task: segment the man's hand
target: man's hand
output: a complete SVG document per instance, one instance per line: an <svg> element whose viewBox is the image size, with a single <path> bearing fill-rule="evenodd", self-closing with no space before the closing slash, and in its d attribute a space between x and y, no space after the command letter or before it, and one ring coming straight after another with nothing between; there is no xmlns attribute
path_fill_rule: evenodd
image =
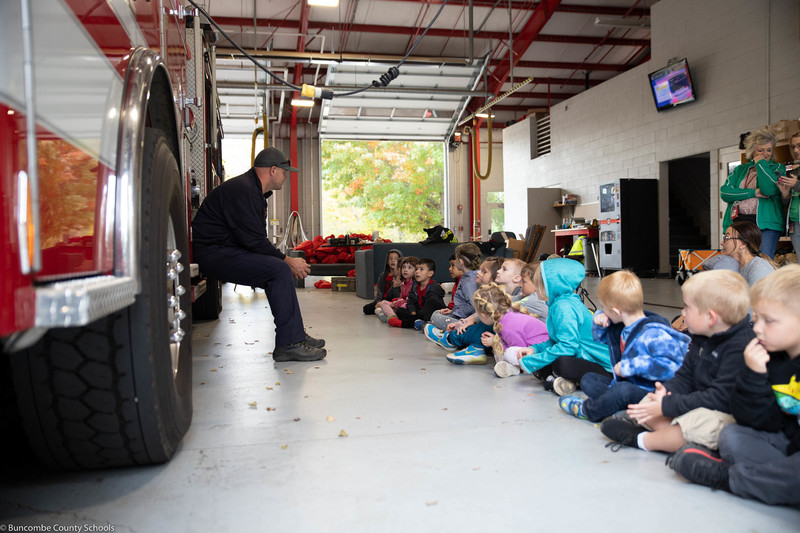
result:
<svg viewBox="0 0 800 533"><path fill-rule="evenodd" d="M288 255L283 259L289 266L295 279L305 279L309 275L310 271L310 267L307 263L305 259L298 257L289 257Z"/></svg>
<svg viewBox="0 0 800 533"><path fill-rule="evenodd" d="M744 351L744 359L748 368L753 371L759 373L767 373L767 364L770 358L768 353L764 346L760 344L756 337L749 342Z"/></svg>

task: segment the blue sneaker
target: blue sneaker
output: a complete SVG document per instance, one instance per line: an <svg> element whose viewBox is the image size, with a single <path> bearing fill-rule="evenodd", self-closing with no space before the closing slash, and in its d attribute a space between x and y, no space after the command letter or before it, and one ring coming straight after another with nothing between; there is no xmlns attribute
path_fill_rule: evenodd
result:
<svg viewBox="0 0 800 533"><path fill-rule="evenodd" d="M415 320L413 325L415 330L420 331L422 331L425 324L425 321L420 319L416 319L418 320Z"/></svg>
<svg viewBox="0 0 800 533"><path fill-rule="evenodd" d="M484 348L471 345L463 349L447 355L447 360L451 363L459 365L483 365L487 363L487 357Z"/></svg>
<svg viewBox="0 0 800 533"><path fill-rule="evenodd" d="M562 410L580 419L586 420L586 416L584 415L582 407L584 400L578 396L572 395L563 395L559 400L559 404Z"/></svg>
<svg viewBox="0 0 800 533"><path fill-rule="evenodd" d="M447 340L447 332L441 330L435 327L431 324L427 324L424 328L424 333L427 338L447 350L452 350L458 347Z"/></svg>
<svg viewBox="0 0 800 533"><path fill-rule="evenodd" d="M377 315L379 316L379 319L382 323L387 324L390 317L382 313Z"/></svg>

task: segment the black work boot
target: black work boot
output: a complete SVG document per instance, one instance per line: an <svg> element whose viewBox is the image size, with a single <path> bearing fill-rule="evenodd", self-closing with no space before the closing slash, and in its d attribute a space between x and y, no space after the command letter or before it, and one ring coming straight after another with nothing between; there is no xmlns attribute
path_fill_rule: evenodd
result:
<svg viewBox="0 0 800 533"><path fill-rule="evenodd" d="M300 342L292 344L277 346L273 351L273 360L277 362L296 361L315 361L323 359L327 353L324 348L316 348L305 342Z"/></svg>

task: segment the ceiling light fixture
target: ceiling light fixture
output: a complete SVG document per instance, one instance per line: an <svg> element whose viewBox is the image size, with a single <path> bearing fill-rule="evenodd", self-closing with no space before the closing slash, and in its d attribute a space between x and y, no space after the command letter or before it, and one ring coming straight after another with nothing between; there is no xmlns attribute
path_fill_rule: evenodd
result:
<svg viewBox="0 0 800 533"><path fill-rule="evenodd" d="M292 99L291 104L292 106L301 107L313 107L314 105L314 100L308 99Z"/></svg>
<svg viewBox="0 0 800 533"><path fill-rule="evenodd" d="M621 18L617 19L613 18L595 17L594 26L607 27L645 28L650 28L650 20L645 18L639 19L623 19Z"/></svg>
<svg viewBox="0 0 800 533"><path fill-rule="evenodd" d="M489 118L489 114L485 112L481 112L483 113L476 113L476 115L475 116L479 118ZM492 118L495 118L495 116L496 115L492 114Z"/></svg>
<svg viewBox="0 0 800 533"><path fill-rule="evenodd" d="M308 0L308 6L333 7L338 6L340 0Z"/></svg>

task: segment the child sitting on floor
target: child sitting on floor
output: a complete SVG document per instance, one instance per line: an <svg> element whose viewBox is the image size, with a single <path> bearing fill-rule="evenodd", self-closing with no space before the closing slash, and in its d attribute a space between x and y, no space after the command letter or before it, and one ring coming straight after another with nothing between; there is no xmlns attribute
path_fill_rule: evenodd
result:
<svg viewBox="0 0 800 533"><path fill-rule="evenodd" d="M588 372L603 373L612 371L607 346L592 339L592 315L575 292L584 279L585 271L583 264L570 259L554 258L541 263L534 276L537 296L547 302L549 310L546 323L549 336L549 340L519 350L520 366L522 371L529 374L538 372L535 376L542 380L546 389L551 390L560 396L574 391L582 376Z"/></svg>
<svg viewBox="0 0 800 533"><path fill-rule="evenodd" d="M409 256L402 259L400 263L400 275L393 280L393 289L388 293L387 298L379 303L380 312L376 311L382 322L387 323L389 318L396 316L395 309L400 308L405 308L407 304L407 299L411 291L413 285L418 259L413 256Z"/></svg>
<svg viewBox="0 0 800 533"><path fill-rule="evenodd" d="M391 249L387 254L385 267L375 286L374 293L374 300L366 304L363 308L363 313L366 315L376 314L381 300L386 299L391 288L394 278L400 275L399 268L399 264L403 254L398 249Z"/></svg>
<svg viewBox="0 0 800 533"><path fill-rule="evenodd" d="M460 269L457 261L454 254L450 256L449 262L449 266L448 271L454 282L453 286L451 290L451 296L454 296L457 290L460 280L463 275L463 273ZM454 299L451 299L447 306L448 308L452 310L455 303Z"/></svg>
<svg viewBox="0 0 800 533"><path fill-rule="evenodd" d="M389 318L388 325L395 327L412 328L417 320L427 321L437 309L444 307L444 291L442 287L433 277L435 273L435 264L433 260L428 258L420 258L415 268L415 281L408 298L406 308L395 308L396 316Z"/></svg>
<svg viewBox="0 0 800 533"><path fill-rule="evenodd" d="M639 278L631 271L621 270L603 278L597 288L600 309L593 317L593 338L608 345L614 373L613 377L592 373L585 374L580 382L580 387L589 398L585 400L573 395L562 396L558 404L566 412L582 419L598 422L633 403L638 403L649 392L654 391L654 382L670 380L680 367L689 342L689 337L673 329L667 319L643 309L643 290Z"/></svg>
<svg viewBox="0 0 800 533"><path fill-rule="evenodd" d="M525 265L520 272L521 278L520 283L521 295L520 304L524 306L533 315L538 317L541 321L545 322L548 314L548 307L546 302L540 299L536 293L535 285L533 281L535 276L535 272L539 267L539 263L531 263Z"/></svg>
<svg viewBox="0 0 800 533"><path fill-rule="evenodd" d="M527 310L518 303L513 303L507 292L496 284L492 283L479 288L474 297L473 303L481 322L492 324L494 333L486 332L482 334L481 341L484 346L493 348L495 363L494 370L497 376L503 378L520 374L516 348L532 345L547 340L548 336L547 329L543 322L530 315Z"/></svg>
<svg viewBox="0 0 800 533"><path fill-rule="evenodd" d="M692 337L682 365L673 378L665 383L656 382L654 392L650 393L639 403L628 405L627 414L639 423L623 418L609 418L602 423L601 431L619 446L637 447L644 450L674 452L690 441L713 449L717 449L719 433L724 426L734 422L730 412L730 397L737 378L744 369L744 349L754 336L748 316L750 304L749 289L745 280L737 273L725 270L702 271L688 279L681 288L685 306L682 312Z"/></svg>
<svg viewBox="0 0 800 533"><path fill-rule="evenodd" d="M472 297L477 287L475 271L481 263L482 255L477 245L473 243L462 243L457 246L454 254L459 268L463 273L456 291L453 296L454 306L450 309L444 305L431 316L430 320L433 325L440 329L445 329L448 324L469 316L473 314Z"/></svg>
<svg viewBox="0 0 800 533"><path fill-rule="evenodd" d="M668 465L692 482L727 490L742 497L755 499L771 504L800 505L800 393L800 274L800 265L791 265L779 269L760 280L751 289L751 299L755 321L753 328L756 336L744 349L745 369L738 375L730 404L736 423L723 428L719 438L720 459L702 447L689 444L671 456Z"/></svg>
<svg viewBox="0 0 800 533"><path fill-rule="evenodd" d="M486 346L492 346L491 342L485 345L482 339L484 334L491 334L493 322L482 320L476 312L472 315L448 325L446 330L437 329L432 323L424 327L424 332L427 338L447 350L457 350L456 352L447 356L447 360L452 363L462 365L483 364L487 363L486 352ZM481 287L491 284L493 279L500 275L500 271L506 263L513 261L492 257L485 260L479 268L477 280ZM519 276L514 273L518 267L512 264L509 277L511 280L503 287L509 294L519 287L513 281Z"/></svg>

